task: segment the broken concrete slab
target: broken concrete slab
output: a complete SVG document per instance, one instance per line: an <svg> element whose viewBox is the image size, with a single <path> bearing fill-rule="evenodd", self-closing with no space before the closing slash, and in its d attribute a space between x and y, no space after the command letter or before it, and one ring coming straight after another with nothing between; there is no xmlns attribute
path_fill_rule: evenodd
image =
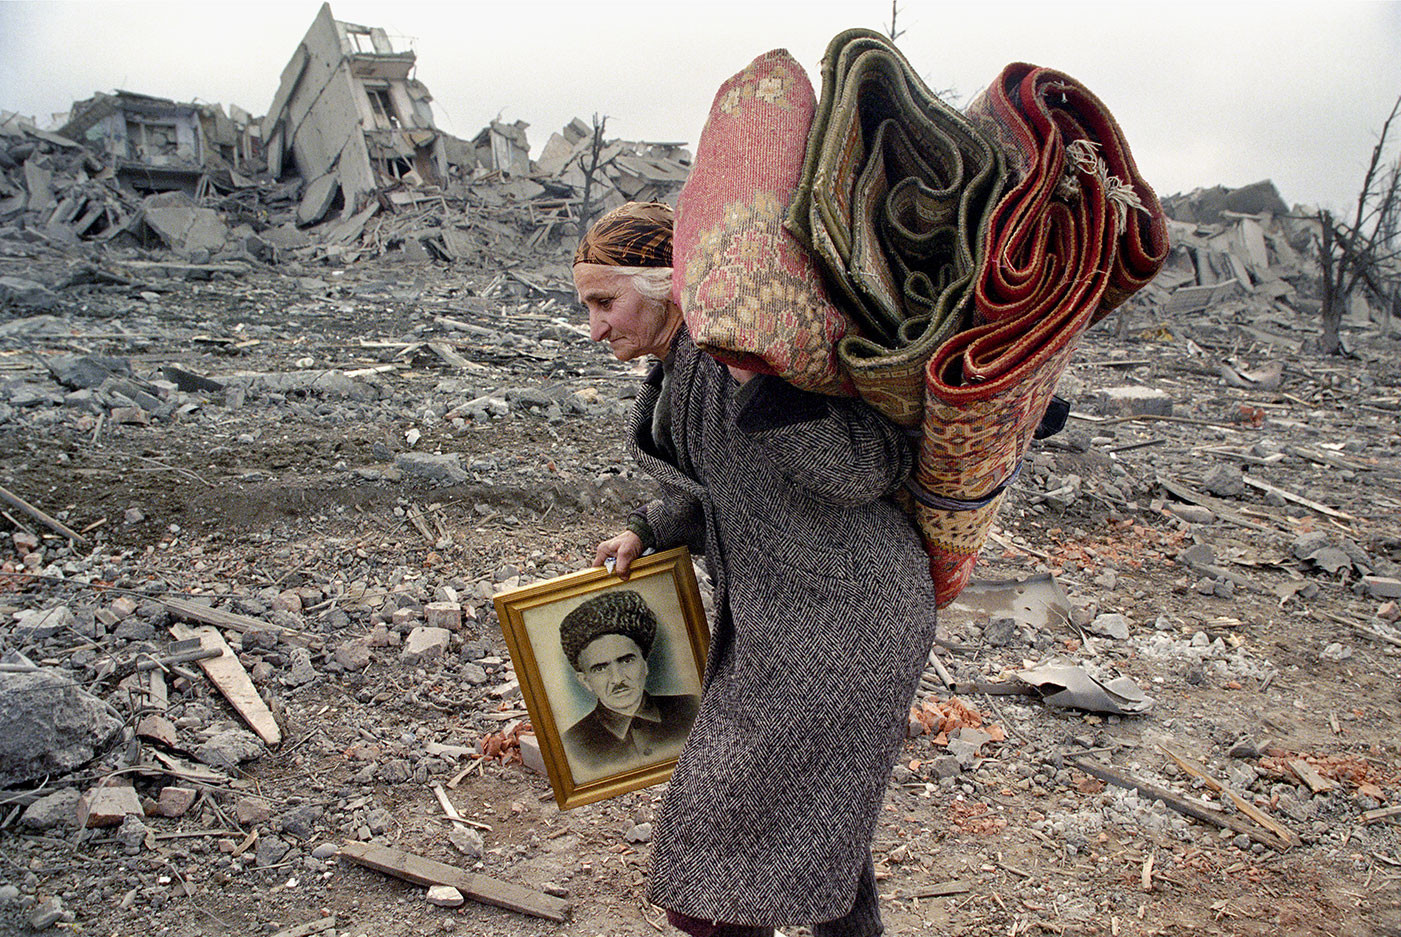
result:
<svg viewBox="0 0 1401 937"><path fill-rule="evenodd" d="M401 661L411 665L440 658L446 653L451 641L451 632L443 628L420 626L410 632L400 654Z"/></svg>
<svg viewBox="0 0 1401 937"><path fill-rule="evenodd" d="M220 215L212 209L197 206L184 192L169 192L150 196L144 201L142 218L145 224L160 237L171 250L183 256L190 256L202 252L207 255L216 253L224 247L229 237L229 232Z"/></svg>
<svg viewBox="0 0 1401 937"><path fill-rule="evenodd" d="M461 466L461 455L457 453L418 453L411 452L395 455L394 465L405 475L438 484L452 485L467 482L470 476Z"/></svg>
<svg viewBox="0 0 1401 937"><path fill-rule="evenodd" d="M235 770L241 763L260 757L265 750L262 741L250 732L244 729L232 728L218 733L196 748L193 753L198 760L205 764L228 771Z"/></svg>
<svg viewBox="0 0 1401 937"><path fill-rule="evenodd" d="M1368 597L1376 599L1401 599L1401 581L1395 578L1380 576L1364 576L1361 581L1362 588Z"/></svg>
<svg viewBox="0 0 1401 937"><path fill-rule="evenodd" d="M1051 573L1042 573L1020 580L972 582L960 594L949 609L977 612L987 615L991 619L1009 616L1019 625L1041 630L1068 620L1071 608L1069 598Z"/></svg>
<svg viewBox="0 0 1401 937"><path fill-rule="evenodd" d="M59 297L41 284L25 278L10 276L0 276L0 309L6 306L38 312L52 312L60 306Z"/></svg>
<svg viewBox="0 0 1401 937"><path fill-rule="evenodd" d="M32 782L48 776L64 774L91 760L103 750L121 728L121 721L111 714L101 701L77 685L67 674L50 668L22 673L0 672L0 787Z"/></svg>
<svg viewBox="0 0 1401 937"><path fill-rule="evenodd" d="M77 823L77 811L81 793L75 788L62 788L40 798L26 808L20 819L21 826L31 829L42 831L61 826L71 826Z"/></svg>
<svg viewBox="0 0 1401 937"><path fill-rule="evenodd" d="M327 173L315 179L309 183L297 209L297 223L302 226L311 225L325 217L340 189L339 176L334 173Z"/></svg>
<svg viewBox="0 0 1401 937"><path fill-rule="evenodd" d="M1171 397L1164 392L1155 388L1141 385L1123 385L1098 389L1093 400L1095 412L1111 416L1165 415L1170 416L1173 412L1173 402Z"/></svg>

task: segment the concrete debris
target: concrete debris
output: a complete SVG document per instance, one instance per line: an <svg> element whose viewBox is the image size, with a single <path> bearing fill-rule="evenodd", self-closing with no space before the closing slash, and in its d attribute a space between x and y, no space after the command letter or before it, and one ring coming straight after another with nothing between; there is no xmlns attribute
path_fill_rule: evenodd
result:
<svg viewBox="0 0 1401 937"><path fill-rule="evenodd" d="M443 628L421 626L413 628L404 644L400 657L403 662L411 665L433 660L441 657L447 652L451 638L451 632Z"/></svg>
<svg viewBox="0 0 1401 937"><path fill-rule="evenodd" d="M247 730L236 728L231 728L217 733L195 749L193 753L197 759L207 765L229 771L234 771L242 763L260 757L264 751L263 744L259 738Z"/></svg>
<svg viewBox="0 0 1401 937"><path fill-rule="evenodd" d="M92 760L110 743L123 724L97 698L83 689L65 672L49 668L28 672L8 672L0 667L0 786L11 786L40 780L47 776L64 774Z"/></svg>
<svg viewBox="0 0 1401 937"><path fill-rule="evenodd" d="M450 908L456 908L464 904L466 899L458 889L449 885L435 885L428 888L425 896L428 903L437 907Z"/></svg>
<svg viewBox="0 0 1401 937"><path fill-rule="evenodd" d="M77 788L66 787L39 798L27 807L20 818L21 826L38 831L52 830L56 827L71 827L78 823L78 805L82 795Z"/></svg>
<svg viewBox="0 0 1401 937"><path fill-rule="evenodd" d="M119 826L124 824L128 817L140 816L143 810L140 800L132 786L128 784L99 785L83 794L76 805L76 817L78 825L85 828L95 828Z"/></svg>

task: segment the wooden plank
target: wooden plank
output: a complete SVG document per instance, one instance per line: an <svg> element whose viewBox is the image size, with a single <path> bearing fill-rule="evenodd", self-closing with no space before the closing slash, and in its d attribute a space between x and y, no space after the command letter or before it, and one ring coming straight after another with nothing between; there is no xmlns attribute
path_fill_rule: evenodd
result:
<svg viewBox="0 0 1401 937"><path fill-rule="evenodd" d="M1171 757L1183 770L1200 779L1212 790L1230 797L1237 808L1242 813L1292 846L1301 845L1301 840L1295 833L1261 811L1241 795L1193 765L1180 755L1168 747L1160 744L1159 748Z"/></svg>
<svg viewBox="0 0 1401 937"><path fill-rule="evenodd" d="M904 895L903 897L923 899L947 896L966 893L971 891L971 885L967 882L959 880L952 880L918 888Z"/></svg>
<svg viewBox="0 0 1401 937"><path fill-rule="evenodd" d="M1156 480L1159 486L1180 500L1206 507L1214 512L1220 519L1244 528L1265 532L1273 531L1274 528L1252 522L1218 499L1203 494L1159 474Z"/></svg>
<svg viewBox="0 0 1401 937"><path fill-rule="evenodd" d="M1303 506L1329 517L1348 522L1357 520L1351 515L1334 509L1328 506L1280 488L1249 475L1243 475L1243 482L1247 485L1255 488L1268 494L1272 493L1283 499Z"/></svg>
<svg viewBox="0 0 1401 937"><path fill-rule="evenodd" d="M279 633L281 639L291 644L305 646L307 642L305 636L300 633L276 624L252 617L215 609L192 601L171 597L163 597L158 600L176 617L239 632L270 630Z"/></svg>
<svg viewBox="0 0 1401 937"><path fill-rule="evenodd" d="M1378 808L1364 812L1361 817L1364 824L1368 824L1393 817L1401 816L1401 804L1383 808Z"/></svg>
<svg viewBox="0 0 1401 937"><path fill-rule="evenodd" d="M220 691L249 726L271 747L281 742L281 732L273 715L258 693L246 671L218 630L210 625L195 630L179 623L171 625L170 631L179 639L198 637L203 647L220 650L219 656L201 660L199 664L208 678Z"/></svg>
<svg viewBox="0 0 1401 937"><path fill-rule="evenodd" d="M1252 825L1236 816L1228 815L1193 802L1157 786L1134 779L1090 758L1072 755L1066 759L1073 766L1104 781L1126 789L1136 790L1141 794L1160 801L1177 812L1218 827L1230 829L1238 833L1243 833L1252 839L1278 851L1285 851L1289 844L1268 831Z"/></svg>
<svg viewBox="0 0 1401 937"><path fill-rule="evenodd" d="M8 503L58 533L78 543L87 543L86 539L63 524L2 486L0 486L0 499Z"/></svg>
<svg viewBox="0 0 1401 937"><path fill-rule="evenodd" d="M471 873L456 867L408 853L369 843L349 842L341 847L340 854L365 867L423 886L450 885L467 897L480 902L555 921L565 921L571 904L567 901L510 883Z"/></svg>
<svg viewBox="0 0 1401 937"><path fill-rule="evenodd" d="M1303 759L1288 760L1288 765L1295 774L1310 788L1313 793L1322 793L1334 790L1336 785L1321 775L1313 766Z"/></svg>

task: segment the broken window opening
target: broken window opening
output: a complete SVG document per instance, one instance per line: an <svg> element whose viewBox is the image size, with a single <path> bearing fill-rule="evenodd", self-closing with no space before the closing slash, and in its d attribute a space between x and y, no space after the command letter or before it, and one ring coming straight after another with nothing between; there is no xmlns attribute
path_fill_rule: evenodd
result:
<svg viewBox="0 0 1401 937"><path fill-rule="evenodd" d="M414 170L414 166L405 158L392 158L382 161L381 170L384 175L395 180L402 180L405 175Z"/></svg>
<svg viewBox="0 0 1401 937"><path fill-rule="evenodd" d="M400 125L388 87L374 87L366 86L365 90L367 95L378 126L389 129L399 129Z"/></svg>
<svg viewBox="0 0 1401 937"><path fill-rule="evenodd" d="M376 51L373 44L371 35L369 29L361 30L346 28L346 34L354 47L355 52L372 54Z"/></svg>
<svg viewBox="0 0 1401 937"><path fill-rule="evenodd" d="M134 158L144 160L159 156L178 156L178 140L176 124L152 123L128 119L126 123L129 153Z"/></svg>

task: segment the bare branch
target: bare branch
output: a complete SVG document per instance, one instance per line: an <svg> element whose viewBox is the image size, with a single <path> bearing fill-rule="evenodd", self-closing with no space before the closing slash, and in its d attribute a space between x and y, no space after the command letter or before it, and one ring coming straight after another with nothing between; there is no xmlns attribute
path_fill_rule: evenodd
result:
<svg viewBox="0 0 1401 937"><path fill-rule="evenodd" d="M898 38L904 34L905 30L897 30L896 25L898 13L897 0L892 0L891 5L891 17L888 29L888 35L891 41L895 42Z"/></svg>

